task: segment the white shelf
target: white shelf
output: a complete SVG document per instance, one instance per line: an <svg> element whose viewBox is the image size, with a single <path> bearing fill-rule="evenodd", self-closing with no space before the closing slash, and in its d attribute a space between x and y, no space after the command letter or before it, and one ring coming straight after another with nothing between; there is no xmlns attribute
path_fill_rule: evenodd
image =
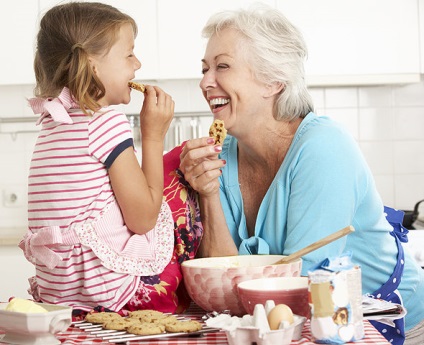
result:
<svg viewBox="0 0 424 345"><path fill-rule="evenodd" d="M412 73L410 74L385 74L351 75L334 75L328 76L322 75L306 76L306 80L309 87L318 87L355 86L387 85L406 84L417 83L421 82L421 74L417 73Z"/></svg>

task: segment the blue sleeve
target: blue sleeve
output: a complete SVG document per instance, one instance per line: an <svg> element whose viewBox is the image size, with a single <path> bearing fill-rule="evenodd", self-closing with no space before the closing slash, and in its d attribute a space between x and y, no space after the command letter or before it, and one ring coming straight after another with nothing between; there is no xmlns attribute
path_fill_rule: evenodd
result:
<svg viewBox="0 0 424 345"><path fill-rule="evenodd" d="M128 139L124 140L124 141L117 145L109 155L104 163L107 169L109 169L115 160L119 155L121 153L126 149L129 147L133 147L134 146L132 137Z"/></svg>
<svg viewBox="0 0 424 345"><path fill-rule="evenodd" d="M287 214L287 234L284 246L284 254L290 254L332 233L353 223L356 208L368 188L368 179L370 172L357 144L351 136L342 128L334 125L328 126L314 126L298 140L302 141L295 144L290 171L289 199ZM306 275L310 266L319 262L324 258L341 254L345 250L346 236L309 254L304 257L302 273Z"/></svg>

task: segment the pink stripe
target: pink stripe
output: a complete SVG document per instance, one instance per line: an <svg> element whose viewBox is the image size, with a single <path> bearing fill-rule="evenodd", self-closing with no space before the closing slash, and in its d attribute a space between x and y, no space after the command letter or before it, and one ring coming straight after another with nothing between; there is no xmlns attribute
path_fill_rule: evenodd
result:
<svg viewBox="0 0 424 345"><path fill-rule="evenodd" d="M92 258L87 258L82 261L78 262L73 262L69 265L58 265L57 268L58 269L64 270L72 268L75 268L76 266L87 265L93 262L94 261L99 260L90 249L90 250L81 252L84 254L88 254L91 252L92 256L93 254ZM74 254L69 259L65 259L63 262L69 261L72 257L72 259L76 258L76 259L80 258L80 255Z"/></svg>
<svg viewBox="0 0 424 345"><path fill-rule="evenodd" d="M74 138L76 137L70 138L63 138L63 137L61 138L47 141L37 142L36 148L37 146L37 148L42 146L51 144L56 143L75 142L81 141L86 142L87 142L87 138L83 137L84 138ZM88 146L82 146L82 148L86 147ZM39 151L33 151L36 153Z"/></svg>
<svg viewBox="0 0 424 345"><path fill-rule="evenodd" d="M38 230L39 230L45 227L45 225L41 226L35 227L34 226L30 227L30 231L31 230L35 232ZM59 229L64 230L68 229L68 225L64 225L59 227L61 228Z"/></svg>
<svg viewBox="0 0 424 345"><path fill-rule="evenodd" d="M90 216L89 216L85 219L83 219L76 221L73 222L68 225L67 223L65 226L65 228L67 228L72 225L77 224L83 223L87 221L91 221L97 218ZM36 230L40 229L41 228L45 227L44 225L42 226L32 226L31 229ZM64 226L60 227L63 228L63 227Z"/></svg>
<svg viewBox="0 0 424 345"><path fill-rule="evenodd" d="M87 266L88 264L94 262L92 261L100 260L92 253L91 249L87 251L83 251L82 254L88 254L91 252L93 255L93 257L79 262L74 262L69 265L59 265L55 268L59 269L64 270L72 268L76 268L74 267L79 266L86 264ZM69 259L65 259L65 260L61 262L68 261L72 258L72 259L76 258L76 259L80 258L80 255L73 254ZM46 274L51 274L45 272L40 269L38 270ZM38 266L41 267L46 267L44 266ZM95 265L91 266L94 267L94 266Z"/></svg>
<svg viewBox="0 0 424 345"><path fill-rule="evenodd" d="M56 277L70 277L75 274L80 274L85 272L89 272L96 269L103 267L102 263L92 267L88 269L87 268L76 270L70 273L66 274L61 274L57 273L53 274L48 274L50 275ZM59 282L58 284L68 284L69 282L70 281ZM69 268L64 269L60 269L57 267L54 269L58 271L61 270L65 270L65 271ZM72 265L68 267L72 267L75 265ZM46 273L47 276L48 273ZM46 278L45 281L47 281Z"/></svg>
<svg viewBox="0 0 424 345"><path fill-rule="evenodd" d="M48 128L48 127L44 128L44 131L50 131L49 133L40 135L39 138L46 138L53 135L63 134L78 133L84 134L84 136L87 136L87 130L86 128L76 129L74 128L80 125L86 125L87 121L83 122L74 122L74 124L73 125L61 124L57 126ZM63 126L65 126L70 127L75 129L73 129L66 128L63 130L55 130Z"/></svg>
<svg viewBox="0 0 424 345"><path fill-rule="evenodd" d="M57 267L59 269L67 269L71 267L81 265L92 262L94 260L99 260L90 247L88 249L80 251L82 252L77 254L77 253L73 254L68 258L64 259L62 262L70 261L72 259L79 259L85 256L91 255L90 259L85 259L81 261L72 263L72 264L67 266L59 264ZM45 273L44 271L39 268L41 267L45 267L47 266L37 264L37 270L38 268L41 272ZM78 249L82 247L82 246L83 245L79 244L74 246L74 248ZM45 274L49 274L51 273L47 273Z"/></svg>
<svg viewBox="0 0 424 345"><path fill-rule="evenodd" d="M71 146L61 147L47 148L42 150L38 150L34 151L34 155L48 152L65 151L71 150L72 151L79 149L79 150L88 149L87 148L86 144L85 146ZM37 146L38 148L38 145Z"/></svg>
<svg viewBox="0 0 424 345"><path fill-rule="evenodd" d="M47 143L46 139L52 139L53 136L57 136L65 134L69 136L72 132L72 137L78 137L74 134L79 133L82 135L79 137L79 141L85 138L86 141L87 139L87 130L86 128L70 130L70 129L61 130L61 131L54 129L50 131L49 130L45 130L46 134L40 134L39 137L39 141L37 142L37 146L40 145Z"/></svg>
<svg viewBox="0 0 424 345"><path fill-rule="evenodd" d="M68 219L70 220L74 218L74 216L63 216L61 217L42 217L28 218L29 221L33 221L50 220L50 221L55 220L64 220Z"/></svg>
<svg viewBox="0 0 424 345"><path fill-rule="evenodd" d="M114 136L109 139L109 140L105 142L101 145L97 147L98 148L94 150L93 153L94 154L102 148L118 137L125 133L130 133L130 131L129 130L125 130L118 133ZM102 155L100 156L100 160L101 159L105 156L109 154L112 150L113 149L110 149Z"/></svg>
<svg viewBox="0 0 424 345"><path fill-rule="evenodd" d="M52 176L56 176L60 178L66 176L74 176L91 174L96 173L102 173L102 175L97 175L94 177L87 179L73 180L72 183L80 183L84 182L95 181L99 179L104 178L107 176L106 168L102 167L94 170L88 170L80 172L75 172L71 171L64 173L56 173L34 174L29 176L30 179L42 178ZM45 183L44 184L44 185L61 183L62 181L55 182ZM43 184L38 183L39 184L32 184L35 185L43 185Z"/></svg>
<svg viewBox="0 0 424 345"><path fill-rule="evenodd" d="M104 207L88 207L89 204L83 204L73 207L69 206L61 207L41 208L32 208L28 209L28 212L36 212L40 211L45 212L64 211L71 209L76 210L80 208L86 208L86 212L93 211L102 211ZM85 199L81 199L82 202ZM33 202L32 204L37 204ZM101 199L100 202L102 201Z"/></svg>
<svg viewBox="0 0 424 345"><path fill-rule="evenodd" d="M107 119L106 121L101 123L96 126L95 127L96 123L100 118L95 119L92 123L93 126L95 126L93 130L91 132L92 135L94 135L104 127L102 126L108 125L110 121L114 121L116 118L120 118L122 114L121 113L117 113ZM122 125L127 125L129 121L120 121L112 126L108 131L114 130L116 128ZM101 133L101 135L96 138L92 143L95 144L97 140L101 140L100 139L104 134L105 133Z"/></svg>
<svg viewBox="0 0 424 345"><path fill-rule="evenodd" d="M39 221L50 221L58 219L57 217L34 217L29 219L34 222ZM85 220L81 220L79 221L75 221L67 225L61 227L62 229L66 229L72 224L77 224L83 222L85 222ZM38 230L45 227L44 225L38 227L34 226L31 229L34 231ZM73 217L63 217L63 219L65 219L69 218L70 221L71 219L72 221ZM54 209L49 212L56 212L56 209ZM84 214L88 212L85 209Z"/></svg>
<svg viewBox="0 0 424 345"><path fill-rule="evenodd" d="M79 293L71 294L64 296L58 296L54 294L45 292L45 294L43 290L43 296L49 296L54 298L59 299L61 304L70 303L74 302L75 303L89 302L93 303L94 302L92 297L96 297L94 299L97 304L101 305L101 303L108 302L114 299L117 296L112 296L109 298L105 298L101 299L100 296L102 295L109 294L112 292L119 290L119 285L117 286L112 288L108 290L106 290L101 293L96 292L94 293L87 294ZM78 300L74 299L69 299L72 297L79 297Z"/></svg>
<svg viewBox="0 0 424 345"><path fill-rule="evenodd" d="M98 121L103 120L102 115L104 118L104 115L109 114L107 113L114 111L112 110L108 110L108 111L104 113L100 116L96 117L91 123L94 128L93 129L91 132L92 136L106 124L121 115L121 113L116 113L110 117L109 118L106 122L103 122L99 124L97 124Z"/></svg>
<svg viewBox="0 0 424 345"><path fill-rule="evenodd" d="M64 207L46 208L32 209L28 209L29 214L30 213L35 212L49 212L56 211L73 210L77 210L82 208L86 209L85 208L91 204L91 203L87 204L84 204L73 207Z"/></svg>
<svg viewBox="0 0 424 345"><path fill-rule="evenodd" d="M117 111L111 108L108 109L104 112L99 115L92 119L91 123L94 124L102 119L102 115L103 117L107 114L112 112L116 112ZM116 113L119 114L121 113Z"/></svg>
<svg viewBox="0 0 424 345"><path fill-rule="evenodd" d="M122 308L124 304L128 302L128 301L134 294L135 293L139 283L139 280L134 280L132 284L128 286L120 296L120 297L113 305L112 303L111 309L113 309L118 310Z"/></svg>
<svg viewBox="0 0 424 345"><path fill-rule="evenodd" d="M82 251L79 253L73 253L69 258L65 258L56 268L60 270L66 270L76 266L87 265L92 264L91 268L92 267L97 264L92 262L96 260L100 261L98 257L94 253L91 248L84 250L81 244L76 244L74 248ZM39 268L44 268L47 266L41 265L37 265L38 270L48 275L52 275L51 271L46 272ZM70 265L67 263L73 260ZM84 258L83 261L79 259ZM79 260L81 261L74 261Z"/></svg>
<svg viewBox="0 0 424 345"><path fill-rule="evenodd" d="M104 299L100 299L95 295L87 295L88 298L73 299L69 299L69 298L74 295L70 295L67 299L60 299L60 304L68 304L66 305L80 304L85 302L90 304L93 306L92 307L104 304L105 303L109 302L115 298L117 296L113 296L110 298ZM49 302L47 300L44 302L55 304L59 303L57 301L53 300L55 302ZM118 290L118 288L111 289L113 290L107 291L108 292L112 292ZM93 296L96 296L96 298L89 298ZM92 309L93 308L89 308L88 310ZM49 294L45 294L48 295L49 297ZM95 303L95 305L92 304Z"/></svg>
<svg viewBox="0 0 424 345"><path fill-rule="evenodd" d="M35 166L31 166L30 169L33 170L40 169L55 168L74 167L94 165L95 165L99 164L95 162L84 162L80 163L62 164L51 164Z"/></svg>
<svg viewBox="0 0 424 345"><path fill-rule="evenodd" d="M89 280L82 276L81 277L81 273L88 272L103 267L102 263L97 265L90 268L85 268L78 270L73 271L66 274L54 273L56 274L48 274L53 278L51 279L47 279L46 277L40 278L47 283L52 283L56 285L54 286L61 285L70 285L74 283L80 282L82 280ZM102 273L104 274L99 274L89 279L94 279L105 276L110 273ZM80 278L72 280L66 279L68 280L59 280L62 278L70 278L76 275L80 277ZM53 288L47 289L46 287L44 288L48 290L61 291L67 291L70 289L51 289ZM63 269L61 270L56 267L55 270L60 271L67 271L67 269ZM75 287L71 290L78 288L79 287ZM55 280L54 278L58 278Z"/></svg>
<svg viewBox="0 0 424 345"><path fill-rule="evenodd" d="M71 253L73 252L73 248L72 247L69 249L55 249L56 254L57 253L66 254Z"/></svg>
<svg viewBox="0 0 424 345"><path fill-rule="evenodd" d="M104 184L94 186L85 188L73 189L52 190L39 192L34 192L28 193L28 196L33 195L53 194L58 193L71 193L87 191L96 190L100 189ZM84 198L69 198L65 199L47 199L43 201L52 201L56 202L61 201L66 201L73 200L86 199ZM89 195L92 196L94 195Z"/></svg>
<svg viewBox="0 0 424 345"><path fill-rule="evenodd" d="M108 129L108 131L112 131L122 126L123 125L126 127L128 123L127 121L122 121L115 123L113 126ZM95 132L119 116L119 114L117 114L112 118L110 118L100 126L98 126L94 131L93 129L92 134L95 134ZM94 144L99 140L105 135L105 133L101 133L101 135L96 138L92 143Z"/></svg>
<svg viewBox="0 0 424 345"><path fill-rule="evenodd" d="M86 123L88 121L89 117L81 111L82 112L77 112L69 113L69 114L72 119L75 125L76 122L77 124L78 118L81 122L83 119ZM43 125L47 124L51 124L55 123L52 118L48 117L43 121ZM79 109L73 108L71 108L77 110Z"/></svg>
<svg viewBox="0 0 424 345"><path fill-rule="evenodd" d="M47 216L41 217L28 217L28 220L34 222L45 221L64 220L69 219L70 222L74 217L75 216L69 216L65 215L60 217L58 215L57 217L49 216L45 215ZM53 209L49 212L57 212L57 211ZM32 229L35 230L36 230L34 226Z"/></svg>
<svg viewBox="0 0 424 345"><path fill-rule="evenodd" d="M42 280L48 284L54 284L55 288L50 287L48 288L40 284L40 286L47 290L54 291L68 291L78 289L81 285L73 287L66 289L60 288L60 285L71 285L83 281L85 282L93 280L97 281L98 278L103 278L113 273L113 272L109 271L94 275L89 277L78 274L74 271L67 275L63 275L50 274L51 279L47 279L46 277L38 276L38 280ZM94 287L101 286L105 281L112 282L116 280L120 280L123 278L121 277L111 280L103 279L102 282L95 284L91 286L85 286L86 289L92 288ZM68 279L64 280L65 281L60 280L60 276L61 277L73 278L72 280ZM74 278L75 274L78 278Z"/></svg>
<svg viewBox="0 0 424 345"><path fill-rule="evenodd" d="M78 154L80 155L75 155L57 156L50 156L38 158L33 158L32 161L42 161L56 159L64 159L68 160L72 158L89 158L91 157L87 154Z"/></svg>
<svg viewBox="0 0 424 345"><path fill-rule="evenodd" d="M80 296L87 297L96 296L96 301L98 296L99 295L112 292L120 288L120 284L114 286L114 287L107 290L104 290L100 293L96 291L92 293L85 293L79 292L67 294L58 295L54 294L55 291L64 292L69 292L76 289L81 289L82 285L78 286L74 288L66 289L53 289L47 288L40 284L39 283L39 287L44 290L42 295L47 295L58 298L62 299L63 298L67 298L71 296ZM88 286L84 286L83 289L89 292L89 290L93 289L94 287L103 286L104 284L117 283L123 279L127 279L126 275L116 279L110 280L105 280L96 285L87 287ZM80 279L78 280L82 281L85 279ZM59 284L58 282L54 282L55 284ZM49 293L46 291L52 291ZM40 277L37 278L40 279Z"/></svg>
<svg viewBox="0 0 424 345"><path fill-rule="evenodd" d="M103 177L107 176L106 169L105 167L99 167L99 168L91 170L87 170L78 172L71 171L63 173L54 172L54 173L35 174L29 175L29 178L33 179L41 177L54 176L58 176L58 177L71 175L72 176L81 175L85 175L96 172L103 172L102 176L97 176L93 178L89 179L78 180L72 181L74 183L91 181L96 180L100 178L105 178ZM57 182L52 182L55 183Z"/></svg>
<svg viewBox="0 0 424 345"><path fill-rule="evenodd" d="M38 218L29 218L29 220L34 221L39 221L43 220L45 221L60 220L64 220L68 219L71 220L75 217L47 217L43 218L42 217ZM87 217L87 219L73 222L73 224L76 224L90 220L93 220L92 217ZM35 229L35 227L32 228ZM43 225L42 227L44 227Z"/></svg>
<svg viewBox="0 0 424 345"><path fill-rule="evenodd" d="M37 191L29 192L28 195L40 195L48 193L60 193L64 191L66 192L79 191L85 191L96 190L105 186L109 185L106 180L105 182L106 175L100 176L88 179L84 179L76 181L66 181L46 182L30 183L27 185L32 187L43 186L49 186L66 184L68 182L69 185L74 184L78 182L91 182L95 181L96 183L99 179L104 183L93 186L84 188L79 188L78 190L70 188L71 189L59 190L41 191Z"/></svg>

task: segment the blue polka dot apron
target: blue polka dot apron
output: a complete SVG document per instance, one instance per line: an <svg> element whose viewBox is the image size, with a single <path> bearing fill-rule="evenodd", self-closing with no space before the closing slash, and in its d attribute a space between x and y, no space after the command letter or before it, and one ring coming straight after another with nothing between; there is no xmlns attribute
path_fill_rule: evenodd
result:
<svg viewBox="0 0 424 345"><path fill-rule="evenodd" d="M404 251L401 242L407 242L408 240L407 236L408 230L402 226L402 222L404 215L403 211L393 209L385 206L384 209L386 214L386 218L393 227L394 229L390 234L395 238L398 250L398 256L397 263L391 276L388 281L377 290L370 295L370 297L378 298L398 304L402 304L397 289L400 283L404 267ZM377 330L391 343L395 345L403 345L405 340L404 318L394 320L394 327L375 321L370 321Z"/></svg>

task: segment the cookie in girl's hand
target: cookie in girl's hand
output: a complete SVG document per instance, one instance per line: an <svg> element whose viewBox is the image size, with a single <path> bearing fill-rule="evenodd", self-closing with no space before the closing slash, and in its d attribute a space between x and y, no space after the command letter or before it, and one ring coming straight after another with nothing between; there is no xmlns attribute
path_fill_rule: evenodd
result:
<svg viewBox="0 0 424 345"><path fill-rule="evenodd" d="M145 90L145 85L143 84L131 81L129 83L128 81L128 86L133 89L137 90L143 93L144 93L146 89Z"/></svg>

